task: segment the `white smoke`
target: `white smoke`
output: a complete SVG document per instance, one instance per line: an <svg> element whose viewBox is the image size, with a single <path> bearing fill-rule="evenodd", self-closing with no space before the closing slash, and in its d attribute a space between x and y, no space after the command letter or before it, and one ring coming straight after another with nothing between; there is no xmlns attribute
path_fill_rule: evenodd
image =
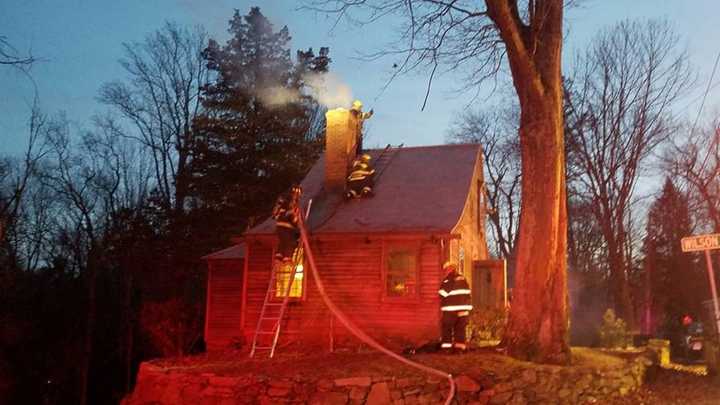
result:
<svg viewBox="0 0 720 405"><path fill-rule="evenodd" d="M302 93L313 98L320 104L330 109L340 107L349 108L353 100L351 87L345 83L336 75L332 73L308 73L302 78L305 84ZM291 103L300 101L301 97L301 93L297 90L281 86L275 86L262 89L258 92L258 97L267 105L271 107L279 107Z"/></svg>
<svg viewBox="0 0 720 405"><path fill-rule="evenodd" d="M322 105L328 108L333 108L342 107L349 108L353 100L351 87L345 83L337 75L330 73L313 73L307 74L304 78L305 82L310 94Z"/></svg>
<svg viewBox="0 0 720 405"><path fill-rule="evenodd" d="M278 107L299 101L300 97L300 93L295 89L291 89L280 86L272 86L274 87L265 88L258 91L258 96L263 103L270 107Z"/></svg>

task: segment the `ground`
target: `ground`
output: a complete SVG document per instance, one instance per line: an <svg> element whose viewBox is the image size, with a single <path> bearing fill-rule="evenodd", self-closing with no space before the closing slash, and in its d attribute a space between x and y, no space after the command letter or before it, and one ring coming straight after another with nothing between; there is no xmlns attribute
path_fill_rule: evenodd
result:
<svg viewBox="0 0 720 405"><path fill-rule="evenodd" d="M674 404L689 405L720 405L720 379L695 374L684 371L660 369L654 377L648 379L642 389L632 393L625 397L616 400L611 404L622 405L640 405L644 404L651 405L670 405Z"/></svg>

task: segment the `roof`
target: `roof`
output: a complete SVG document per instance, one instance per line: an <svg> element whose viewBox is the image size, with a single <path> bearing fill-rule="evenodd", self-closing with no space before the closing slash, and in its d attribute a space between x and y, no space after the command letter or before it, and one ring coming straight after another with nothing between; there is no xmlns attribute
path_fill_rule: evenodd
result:
<svg viewBox="0 0 720 405"><path fill-rule="evenodd" d="M209 260L237 259L245 258L246 246L243 242L239 244L235 245L213 253L204 256L200 259Z"/></svg>
<svg viewBox="0 0 720 405"><path fill-rule="evenodd" d="M340 194L329 194L323 189L324 165L324 156L320 157L302 182L303 192L301 203L304 210L312 198L308 227L312 233L408 233L412 232L431 233L450 233L460 219L472 182L481 146L474 144L453 144L432 146L399 148L392 149L395 154L390 160L385 156L375 169L377 173L373 197L345 201ZM247 232L246 235L274 233L274 220L268 219ZM376 159L382 150L365 151Z"/></svg>

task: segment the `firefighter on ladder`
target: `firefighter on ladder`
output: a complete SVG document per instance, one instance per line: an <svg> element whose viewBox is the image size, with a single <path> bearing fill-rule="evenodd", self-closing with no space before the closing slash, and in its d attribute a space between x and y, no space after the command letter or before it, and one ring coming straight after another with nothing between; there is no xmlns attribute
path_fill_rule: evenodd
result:
<svg viewBox="0 0 720 405"><path fill-rule="evenodd" d="M373 196L374 178L375 171L371 166L371 157L367 154L363 154L360 158L356 159L351 172L347 179L347 189L345 196L347 199Z"/></svg>
<svg viewBox="0 0 720 405"><path fill-rule="evenodd" d="M466 280L462 275L457 273L457 264L453 262L448 261L443 264L443 270L447 271L447 275L443 280L439 290L439 294L441 298L442 324L442 336L441 349L448 352L454 350L458 352L463 352L467 350L466 335L466 329L470 312L472 310L471 297L471 291Z"/></svg>
<svg viewBox="0 0 720 405"><path fill-rule="evenodd" d="M282 261L290 261L297 246L300 233L298 225L299 211L299 201L302 190L299 185L293 185L289 192L282 194L277 200L273 209L272 217L276 222L276 231L279 241L278 249L275 255L276 259Z"/></svg>

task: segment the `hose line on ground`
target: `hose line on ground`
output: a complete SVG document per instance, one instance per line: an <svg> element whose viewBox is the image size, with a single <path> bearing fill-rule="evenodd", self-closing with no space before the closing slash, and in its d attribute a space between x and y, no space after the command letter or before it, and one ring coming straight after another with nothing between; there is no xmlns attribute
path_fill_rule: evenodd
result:
<svg viewBox="0 0 720 405"><path fill-rule="evenodd" d="M317 270L304 222L303 216L299 215L299 226L302 243L304 247L306 257L317 288L324 302L337 319L354 335L359 339L371 347L405 364L431 374L445 378L447 378L450 386L448 396L445 402L446 405L450 404L455 394L455 383L452 374L418 363L401 356L383 346L352 323L338 307L333 302L328 296L325 291L324 286Z"/></svg>

